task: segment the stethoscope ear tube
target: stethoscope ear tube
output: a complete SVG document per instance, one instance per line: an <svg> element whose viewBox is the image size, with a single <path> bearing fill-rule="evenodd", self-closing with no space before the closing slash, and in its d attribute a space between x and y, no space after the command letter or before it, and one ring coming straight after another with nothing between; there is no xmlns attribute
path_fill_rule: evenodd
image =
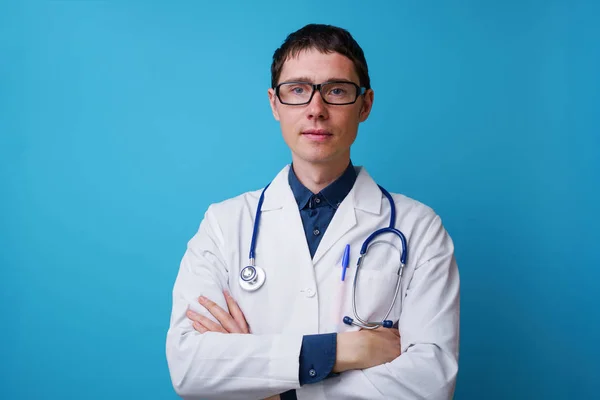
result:
<svg viewBox="0 0 600 400"><path fill-rule="evenodd" d="M366 239L361 248L360 253L361 258L367 253L369 244L379 235L385 233L390 232L388 233L393 233L399 237L401 241L402 246L402 250L400 262L403 264L406 264L407 252L407 242L405 237L403 233L397 229L392 227L388 227L386 228L382 228L374 232Z"/></svg>
<svg viewBox="0 0 600 400"><path fill-rule="evenodd" d="M402 280L402 275L407 255L406 239L402 232L392 227L380 229L374 232L366 239L361 248L359 258L357 262L355 274L353 282L352 297L352 307L355 318L358 322L346 315L342 321L348 325L358 326L364 329L375 329L381 326L390 328L393 326L393 322L387 319L393 309L399 294ZM399 237L402 243L402 250L400 256L400 267L398 271L398 278L396 284L395 292L391 303L382 321L378 322L368 321L361 319L356 308L356 299L357 283L358 277L362 263L367 254L370 245L377 236L384 233L391 233Z"/></svg>
<svg viewBox="0 0 600 400"><path fill-rule="evenodd" d="M387 319L393 308L400 290L402 279L402 274L407 258L407 242L403 233L395 228L396 211L393 199L390 193L382 187L378 186L389 202L390 206L390 222L388 228L382 228L370 234L364 242L361 248L354 278L352 293L352 306L354 315L357 321L347 316L343 317L343 322L348 325L358 326L364 329L375 329L381 326L388 328L393 327L393 322ZM356 307L356 286L359 273L363 260L367 253L370 245L375 238L384 233L391 233L400 238L402 250L400 256L400 266L394 295L391 303L382 321L376 322L362 320L358 314Z"/></svg>

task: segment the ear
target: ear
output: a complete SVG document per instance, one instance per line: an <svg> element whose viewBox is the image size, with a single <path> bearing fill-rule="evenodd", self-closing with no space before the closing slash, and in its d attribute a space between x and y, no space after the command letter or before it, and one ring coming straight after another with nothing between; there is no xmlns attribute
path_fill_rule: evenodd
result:
<svg viewBox="0 0 600 400"><path fill-rule="evenodd" d="M369 116L372 109L374 98L374 92L372 89L368 89L362 97L363 97L363 99L361 107L359 114L359 122L365 122L368 117Z"/></svg>
<svg viewBox="0 0 600 400"><path fill-rule="evenodd" d="M269 88L268 91L269 100L273 115L275 119L275 120L280 121L279 116L277 108L277 103L276 105L277 100L275 92L273 88Z"/></svg>

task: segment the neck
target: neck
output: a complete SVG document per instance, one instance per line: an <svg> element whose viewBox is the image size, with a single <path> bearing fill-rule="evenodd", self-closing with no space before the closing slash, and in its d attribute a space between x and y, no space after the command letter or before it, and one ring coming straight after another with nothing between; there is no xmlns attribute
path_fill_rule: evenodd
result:
<svg viewBox="0 0 600 400"><path fill-rule="evenodd" d="M320 164L311 163L301 160L293 159L293 169L299 181L314 194L318 193L333 182L343 174L350 162L349 156L343 159L330 163L318 163Z"/></svg>

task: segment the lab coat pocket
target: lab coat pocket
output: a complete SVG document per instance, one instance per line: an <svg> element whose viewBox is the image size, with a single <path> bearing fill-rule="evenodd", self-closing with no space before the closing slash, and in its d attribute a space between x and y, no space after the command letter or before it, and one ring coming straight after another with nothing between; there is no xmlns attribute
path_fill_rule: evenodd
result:
<svg viewBox="0 0 600 400"><path fill-rule="evenodd" d="M401 263L402 245L400 241L396 236L389 235L386 237L377 238L370 243L366 253L362 257L360 270L384 273L396 275L400 267Z"/></svg>
<svg viewBox="0 0 600 400"><path fill-rule="evenodd" d="M361 319L376 322L381 322L388 311L393 301L394 305L387 318L395 323L398 321L401 312L402 286L399 290L398 297L394 302L398 279L398 275L389 268L384 270L364 269L361 267L358 272L358 276L356 284L355 297L356 311ZM352 312L352 292L350 292L348 297L347 306L348 311ZM351 277L350 286L353 286L354 275L356 272L356 268Z"/></svg>

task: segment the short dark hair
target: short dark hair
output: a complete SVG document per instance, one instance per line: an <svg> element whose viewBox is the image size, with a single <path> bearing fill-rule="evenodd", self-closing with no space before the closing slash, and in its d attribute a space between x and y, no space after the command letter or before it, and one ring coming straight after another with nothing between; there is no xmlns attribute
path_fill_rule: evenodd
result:
<svg viewBox="0 0 600 400"><path fill-rule="evenodd" d="M360 86L370 89L370 81L367 64L363 50L347 30L332 25L316 24L309 24L288 35L283 44L274 53L271 68L271 87L274 88L278 83L284 63L289 57L295 57L302 51L311 49L315 49L323 53L330 53L337 52L349 58L354 64L359 80Z"/></svg>

